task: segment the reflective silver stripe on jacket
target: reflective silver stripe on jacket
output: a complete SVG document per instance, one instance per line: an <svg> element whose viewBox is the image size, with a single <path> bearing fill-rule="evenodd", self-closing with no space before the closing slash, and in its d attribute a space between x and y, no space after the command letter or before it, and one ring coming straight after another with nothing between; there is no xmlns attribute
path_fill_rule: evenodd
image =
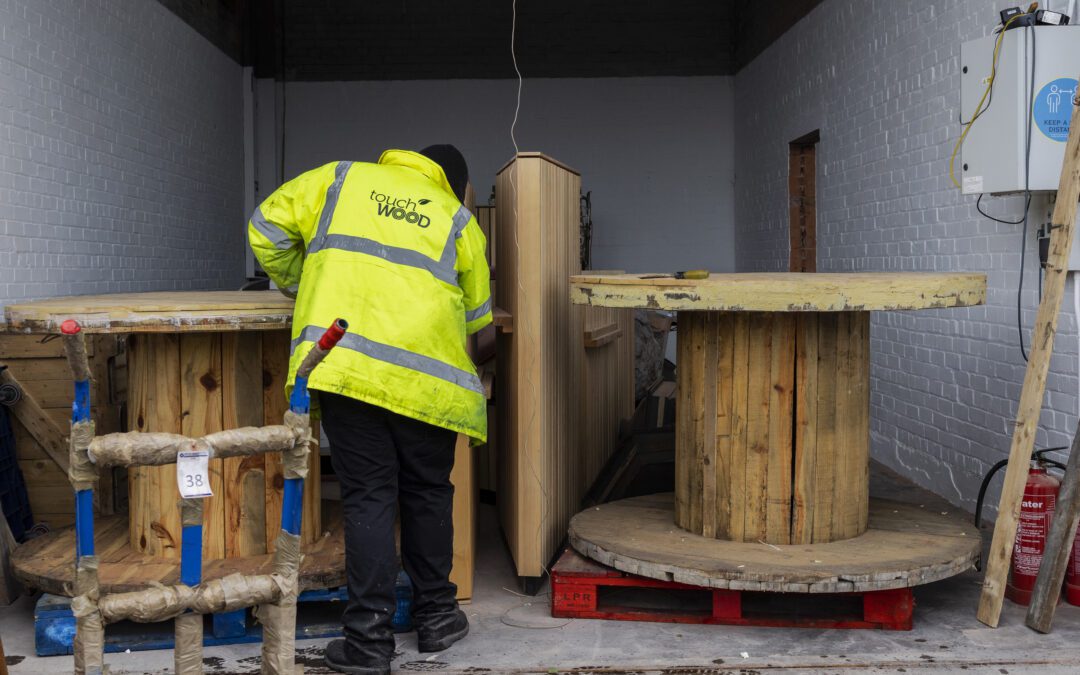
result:
<svg viewBox="0 0 1080 675"><path fill-rule="evenodd" d="M474 374L433 358L400 348L373 341L355 333L347 332L336 346L355 351L374 359L426 374L446 381L484 396L484 389L478 376ZM301 343L317 341L326 330L318 326L308 325L303 330L300 336L294 339L290 345L293 352Z"/></svg>
<svg viewBox="0 0 1080 675"><path fill-rule="evenodd" d="M327 190L324 204L320 217L316 235L312 240L308 250L308 254L314 253L322 248L339 199L342 186L349 169L352 165L352 161L339 161L335 167L335 179Z"/></svg>
<svg viewBox="0 0 1080 675"><path fill-rule="evenodd" d="M456 262L456 240L462 236L462 233L472 217L472 215L463 204L455 214L452 221L452 225L440 259L441 263L448 265L450 269L454 269Z"/></svg>
<svg viewBox="0 0 1080 675"><path fill-rule="evenodd" d="M472 310L467 311L465 315L466 322L471 322L482 317L491 311L491 298L489 297L483 304Z"/></svg>
<svg viewBox="0 0 1080 675"><path fill-rule="evenodd" d="M287 250L291 248L293 243L288 234L278 225L266 219L261 210L261 206L255 208L255 210L251 217L250 221L257 231L265 237L277 248L283 250Z"/></svg>
<svg viewBox="0 0 1080 675"><path fill-rule="evenodd" d="M452 265L448 268L443 265L442 261L437 261L430 258L417 251L383 244L370 239L348 235L331 234L326 237L324 248L342 250L367 254L396 264L424 269L428 271L437 278L449 284L456 284L456 273Z"/></svg>
<svg viewBox="0 0 1080 675"><path fill-rule="evenodd" d="M462 205L453 218L451 228L441 256L437 261L415 250L383 244L367 238L344 234L323 235L312 242L309 254L322 250L333 249L361 253L380 258L392 263L426 270L438 279L452 285L457 285L456 256L456 240L462 236L462 232L472 218L472 214ZM321 219L319 230L324 231ZM330 200L328 192L327 202L329 206Z"/></svg>

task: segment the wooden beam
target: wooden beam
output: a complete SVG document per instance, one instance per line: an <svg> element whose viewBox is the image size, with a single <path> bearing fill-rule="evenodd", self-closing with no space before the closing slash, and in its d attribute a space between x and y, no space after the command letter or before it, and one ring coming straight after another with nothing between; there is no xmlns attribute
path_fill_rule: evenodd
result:
<svg viewBox="0 0 1080 675"><path fill-rule="evenodd" d="M49 415L20 382L8 370L0 371L0 383L16 386L22 391L22 398L11 407L16 418L34 438L53 461L66 473L69 467L67 442L65 434L58 428Z"/></svg>
<svg viewBox="0 0 1080 675"><path fill-rule="evenodd" d="M499 332L506 333L513 333L514 318L509 312L497 307L493 309L493 322Z"/></svg>
<svg viewBox="0 0 1080 675"><path fill-rule="evenodd" d="M983 623L993 627L998 625L1028 469L1044 397L1047 375L1053 348L1060 307L1064 294L1080 189L1080 106L1074 106L1054 212L1043 294L1031 335L1031 349L1018 408L1011 448L992 543L990 548L977 617Z"/></svg>
<svg viewBox="0 0 1080 675"><path fill-rule="evenodd" d="M622 328L616 323L612 323L607 325L596 328L586 329L584 335L584 346L587 348L593 348L600 347L615 341L622 335Z"/></svg>
<svg viewBox="0 0 1080 675"><path fill-rule="evenodd" d="M1066 469L1057 498L1053 519L1045 545L1043 558L1032 594L1026 620L1028 626L1041 633L1050 632L1073 544L1080 512L1080 437L1080 423L1074 436Z"/></svg>
<svg viewBox="0 0 1080 675"><path fill-rule="evenodd" d="M11 556L17 545L7 523L2 507L0 507L0 607L9 605L22 594L22 588L16 579L11 564ZM3 666L3 654L0 650L0 666Z"/></svg>

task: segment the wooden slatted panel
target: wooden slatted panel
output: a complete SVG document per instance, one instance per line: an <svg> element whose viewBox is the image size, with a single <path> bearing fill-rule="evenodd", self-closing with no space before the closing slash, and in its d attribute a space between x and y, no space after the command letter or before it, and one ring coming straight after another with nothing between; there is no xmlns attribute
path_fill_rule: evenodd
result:
<svg viewBox="0 0 1080 675"><path fill-rule="evenodd" d="M129 339L129 429L133 431L156 431L180 433L183 410L181 398L180 336L175 334L132 335ZM136 467L129 470L129 531L131 548L137 552L170 559L179 558L180 515L176 505L177 495L175 465L153 467Z"/></svg>
<svg viewBox="0 0 1080 675"><path fill-rule="evenodd" d="M12 408L11 421L18 461L26 483L33 520L55 529L74 523L74 500L65 469L54 460L53 455L67 459L66 437L69 431L73 387L70 369L64 356L62 340L40 335L0 334L0 364L8 367L7 373L17 381L24 394L24 402ZM120 430L118 403L110 397L110 362L119 352L119 341L113 336L91 336L86 342L93 380L91 391L91 408L98 433L109 433ZM105 471L95 493L95 504L101 514L113 513L113 483L110 472ZM31 400L43 414L40 420L24 418L32 412L27 404ZM52 454L46 451L44 440Z"/></svg>
<svg viewBox="0 0 1080 675"><path fill-rule="evenodd" d="M193 333L180 335L181 390L182 416L181 433L195 437L222 430L222 342L220 333ZM223 459L211 459L209 463L210 486L213 496L203 500L204 519L203 542L203 560L225 558L225 501L223 477ZM173 473L173 484L161 486L172 494L174 504L180 498L175 483L175 466L169 465ZM179 530L170 533L179 541Z"/></svg>
<svg viewBox="0 0 1080 675"><path fill-rule="evenodd" d="M837 379L836 360L838 338L836 317L829 314L819 314L817 338L817 403L814 484L815 500L813 542L826 542L832 539L832 516L834 508L834 483L836 479L836 452L838 446L836 436L836 383Z"/></svg>
<svg viewBox="0 0 1080 675"><path fill-rule="evenodd" d="M225 532L225 557L235 557L257 555L266 553L265 476L265 455L224 459ZM260 393L262 389L262 335L250 332L226 333L222 338L223 427L262 426L264 418L264 401Z"/></svg>
<svg viewBox="0 0 1080 675"><path fill-rule="evenodd" d="M474 472L473 453L467 436L459 434L456 441L454 466L450 478L455 490L454 494L452 519L454 532L453 549L453 562L449 580L457 586L457 597L460 601L472 598L473 588L475 551L475 529L476 514L473 476Z"/></svg>
<svg viewBox="0 0 1080 675"><path fill-rule="evenodd" d="M868 391L869 371L868 314L859 312L824 314L681 312L679 320L679 399L676 440L676 523L682 528L708 537L775 544L827 542L856 536L866 529L869 407Z"/></svg>
<svg viewBox="0 0 1080 675"><path fill-rule="evenodd" d="M498 366L499 502L503 527L520 576L539 577L564 537L569 518L579 510L581 497L615 446L621 420L631 412L631 368L623 366L613 373L614 364L630 364L632 345L630 316L613 320L614 314L597 314L589 321L617 323L623 334L587 350L584 338L586 326L597 327L599 323L587 323L582 308L570 306L569 276L578 272L580 177L547 157L525 152L500 172L497 181L499 234L495 242L498 265L495 296L499 307L513 317L513 331L499 333Z"/></svg>
<svg viewBox="0 0 1080 675"><path fill-rule="evenodd" d="M288 406L285 394L285 379L288 373L290 335L287 329L262 333L263 424L281 424ZM266 488L264 519L267 525L265 536L265 549L270 554L275 550L276 539L280 530L284 480L280 453L265 453L264 458Z"/></svg>
<svg viewBox="0 0 1080 675"><path fill-rule="evenodd" d="M620 421L630 419L634 412L633 389L633 338L634 324L633 311L586 306L583 311L584 331L586 337L592 331L610 328L617 334L613 339L595 347L589 347L585 337L583 398L581 402L582 416L580 427L581 435L582 463L577 488L583 495L618 447L618 435L612 431Z"/></svg>
<svg viewBox="0 0 1080 675"><path fill-rule="evenodd" d="M808 313L797 317L796 386L798 400L795 413L795 443L793 496L792 544L808 544L814 542L814 526L817 501L816 479L818 387L818 347L819 313Z"/></svg>
<svg viewBox="0 0 1080 675"><path fill-rule="evenodd" d="M733 328L732 427L732 436L730 456L730 487L728 494L730 509L730 528L727 538L741 542L746 536L747 505L746 500L747 473L746 466L749 449L748 391L749 369L750 317L745 313L735 313L733 323Z"/></svg>
<svg viewBox="0 0 1080 675"><path fill-rule="evenodd" d="M772 319L769 389L769 430L766 523L765 541L789 543L791 538L792 496L794 387L795 315L777 314Z"/></svg>

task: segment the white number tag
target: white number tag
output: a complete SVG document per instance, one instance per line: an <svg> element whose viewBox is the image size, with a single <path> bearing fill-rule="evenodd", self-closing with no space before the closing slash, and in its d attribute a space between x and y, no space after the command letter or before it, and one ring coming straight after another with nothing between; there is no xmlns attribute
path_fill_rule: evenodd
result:
<svg viewBox="0 0 1080 675"><path fill-rule="evenodd" d="M177 480L180 493L184 498L203 498L212 496L210 484L208 465L209 459L209 450L194 450L190 451L180 451L177 455Z"/></svg>

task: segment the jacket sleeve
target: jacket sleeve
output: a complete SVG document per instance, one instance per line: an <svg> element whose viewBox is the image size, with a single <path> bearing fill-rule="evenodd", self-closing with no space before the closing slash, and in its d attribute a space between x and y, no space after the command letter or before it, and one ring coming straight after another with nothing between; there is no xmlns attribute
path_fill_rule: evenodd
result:
<svg viewBox="0 0 1080 675"><path fill-rule="evenodd" d="M456 243L457 253L458 281L463 293L467 334L473 334L492 322L492 307L490 291L490 272L485 255L486 247L486 239L475 218L471 217Z"/></svg>
<svg viewBox="0 0 1080 675"><path fill-rule="evenodd" d="M270 278L287 296L295 297L300 284L306 247L314 234L319 211L325 198L325 192L333 178L333 163L305 173L282 185L254 210L248 225L248 239L254 255Z"/></svg>

